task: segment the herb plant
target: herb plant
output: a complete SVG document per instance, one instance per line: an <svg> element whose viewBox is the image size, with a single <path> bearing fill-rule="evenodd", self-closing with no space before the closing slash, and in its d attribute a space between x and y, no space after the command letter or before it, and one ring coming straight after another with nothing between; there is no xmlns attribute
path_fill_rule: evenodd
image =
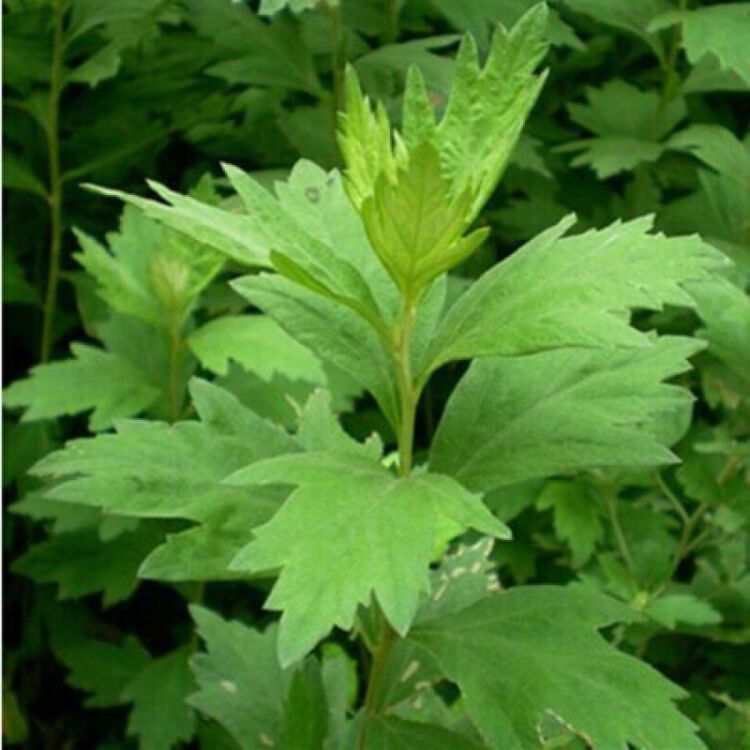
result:
<svg viewBox="0 0 750 750"><path fill-rule="evenodd" d="M169 748L193 742L202 748L642 748L646 750L741 746L749 734L741 679L729 663L747 650L747 567L750 302L746 292L750 178L748 143L717 123L685 122L689 93L745 89L750 80L745 62L723 38L720 21L749 22L740 4L677 8L578 0L511 13L492 3L430 3L431 13L388 1L381 23L369 28L352 3L262 1L265 24L249 8L192 1L143 8L158 35L186 19L217 46L205 49L211 75L263 88L244 92L282 102L303 155L282 177L223 164L223 177L204 176L187 192L150 182L158 199L91 184L87 194L125 201L118 229L102 242L76 228L78 272L70 273L82 326L68 358L38 364L4 390L5 407L25 410L6 454L6 478L15 484L14 515L44 521L50 534L25 548L12 567L40 584L54 583L62 600L98 596L111 614L37 594L28 615L90 710L128 708L124 734L109 724L97 734L113 747ZM67 11L53 5L52 112L64 92L53 71L73 69L67 80L92 86L117 72L135 41L80 2ZM557 49L573 50L560 67L588 64L585 49L613 43L607 26L632 37L657 60L661 80L650 90L618 77L581 89L579 102L555 104ZM52 243L42 319L41 360L53 345L64 209L56 127L47 125ZM396 43L401 27L435 14L463 32L454 61L428 51L454 40ZM79 18L89 18L91 61L64 58ZM8 687L8 740L30 742L21 707ZM314 57L315 32L323 20L334 33L321 79ZM231 96L191 121L190 139L201 141ZM691 639L700 644L700 668L674 664ZM348 54L369 34L384 44L346 66ZM10 187L28 192L33 174L16 159ZM11 659L20 665L44 647L31 638ZM498 238L513 250L495 263L486 250ZM244 49L243 29L263 40L265 53ZM577 181L569 164L589 171L567 200L563 186ZM224 131L208 150L234 154ZM390 89L392 70L406 74L398 95ZM682 48L691 71L683 79L678 62ZM321 135L312 143L299 118Z"/></svg>

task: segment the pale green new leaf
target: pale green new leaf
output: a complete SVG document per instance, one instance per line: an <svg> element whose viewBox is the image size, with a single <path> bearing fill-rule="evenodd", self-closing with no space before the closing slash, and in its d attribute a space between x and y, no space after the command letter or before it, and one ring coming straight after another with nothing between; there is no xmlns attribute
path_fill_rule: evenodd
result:
<svg viewBox="0 0 750 750"><path fill-rule="evenodd" d="M209 610L193 605L190 610L207 650L193 656L190 665L200 690L189 697L188 703L204 714L216 720L228 731L242 750L265 750L269 747L282 747L283 717L283 702L285 694L285 684L276 655L276 628L272 625L262 633L235 621L228 622Z"/></svg>
<svg viewBox="0 0 750 750"><path fill-rule="evenodd" d="M547 10L540 4L528 11L509 32L498 25L485 65L480 67L475 41L468 34L462 42L456 61L456 73L444 114L438 124L421 72L415 67L409 71L403 109L403 136L393 132L384 109L380 104L374 112L367 98L362 95L353 72L348 75L345 113L341 117L339 141L346 168L346 188L357 210L374 191L379 178L392 183L397 181L397 168L406 166L410 152L426 141L438 152L442 175L450 184L451 197L471 195L471 206L465 217L467 225L475 217L494 189L517 141L524 122L539 93L544 78L534 76L534 70L546 51Z"/></svg>
<svg viewBox="0 0 750 750"><path fill-rule="evenodd" d="M685 696L685 692L643 662L617 651L596 633L597 629L633 618L630 611L613 600L583 590L549 586L519 587L483 600L459 612L415 626L408 640L421 646L461 690L469 715L491 748L498 750L536 750L539 746L539 728L545 717L559 718L591 746L604 749L633 747L642 750L673 748L696 750L704 747L694 733L695 726L675 708L672 701Z"/></svg>
<svg viewBox="0 0 750 750"><path fill-rule="evenodd" d="M422 371L424 376L445 362L482 356L527 354L566 346L643 346L647 344L646 335L629 326L628 311L634 309L661 309L663 305L692 306L694 302L684 288L686 282L708 278L712 269L726 264L726 259L712 247L693 236L669 238L659 234L648 234L653 218L645 216L626 223L618 221L606 228L567 237L562 236L573 223L573 217L568 217L533 239L512 255L488 271L451 307L439 327Z"/></svg>
<svg viewBox="0 0 750 750"><path fill-rule="evenodd" d="M428 474L398 479L375 461L347 453L317 452L279 457L251 465L228 478L229 483L243 485L270 483L299 485L270 522L255 530L255 539L240 552L231 567L252 572L282 570L265 607L283 611L279 636L279 655L284 666L305 655L334 625L347 630L352 627L358 604L369 605L373 593L395 630L404 635L416 613L420 594L429 590L428 566L438 544L470 527L502 538L509 535L508 529L491 515L478 498L447 477Z"/></svg>
<svg viewBox="0 0 750 750"><path fill-rule="evenodd" d="M324 385L326 378L318 359L307 349L298 343L281 329L272 319L261 315L245 315L240 316L223 316L210 321L190 334L186 341L204 367L219 375L227 375L230 361L235 361L248 371L255 373L268 381L277 373L293 380L301 380Z"/></svg>
<svg viewBox="0 0 750 750"><path fill-rule="evenodd" d="M376 182L373 194L366 198L361 207L362 219L374 250L406 298L413 300L435 278L468 257L487 236L488 230L478 230L466 237L461 237L469 222L468 212L473 197L469 189L457 196L451 196L451 183L442 176L439 156L433 147L423 142L410 152L407 167L398 169L395 182L381 175Z"/></svg>
<svg viewBox="0 0 750 750"><path fill-rule="evenodd" d="M27 378L12 383L3 393L3 403L6 408L25 407L22 421L42 420L94 410L88 422L93 432L109 428L115 420L136 415L151 406L161 395L160 389L150 382L145 373L130 362L116 354L80 343L75 343L70 346L74 358L36 365Z"/></svg>
<svg viewBox="0 0 750 750"><path fill-rule="evenodd" d="M152 661L125 685L122 694L124 700L133 704L128 718L127 734L138 738L139 750L170 750L179 743L190 741L196 729L196 713L187 705L186 700L196 687L188 665L189 649L182 648Z"/></svg>
<svg viewBox="0 0 750 750"><path fill-rule="evenodd" d="M405 140L410 150L426 139L438 151L444 176L452 183L454 196L469 190L473 196L467 222L474 218L492 193L509 159L525 121L543 85L544 76L535 76L533 72L547 51L546 33L547 23L547 7L540 3L529 10L508 32L501 24L495 30L486 62L480 67L476 46L471 36L464 37L456 59L456 73L445 112L439 123L435 124L423 82L417 70L410 74L405 95L403 124Z"/></svg>
<svg viewBox="0 0 750 750"><path fill-rule="evenodd" d="M689 408L693 397L684 389L660 382L690 368L686 358L702 348L702 343L689 338L661 337L648 347L624 350L565 348L524 357L480 359L473 363L449 399L432 446L429 463L432 469L452 476L472 490L486 492L497 487L574 470L604 466L649 466L676 461L674 456L648 429L651 419L660 412Z"/></svg>
<svg viewBox="0 0 750 750"><path fill-rule="evenodd" d="M681 24L681 42L689 60L694 65L706 56L713 56L717 58L722 69L732 70L741 76L746 83L750 83L750 60L747 54L746 44L750 33L750 6L743 2L715 4L709 7L701 7L689 10L675 10L664 13L653 19L649 26L649 31L657 31L677 24Z"/></svg>

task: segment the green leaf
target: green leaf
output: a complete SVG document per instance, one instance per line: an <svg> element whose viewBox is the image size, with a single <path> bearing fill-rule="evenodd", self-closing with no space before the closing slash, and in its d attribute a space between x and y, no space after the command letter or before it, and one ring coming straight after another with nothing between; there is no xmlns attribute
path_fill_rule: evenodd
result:
<svg viewBox="0 0 750 750"><path fill-rule="evenodd" d="M295 437L297 443L307 451L332 451L348 453L377 461L382 455L382 443L377 433L372 433L364 443L356 441L346 433L332 410L330 393L319 389L314 391L298 414L298 428Z"/></svg>
<svg viewBox="0 0 750 750"><path fill-rule="evenodd" d="M129 635L119 644L93 639L80 640L55 648L55 656L70 670L66 680L69 685L90 694L82 704L88 708L106 708L121 705L127 701L123 697L123 685L129 683L149 662L150 658L148 653L134 636Z"/></svg>
<svg viewBox="0 0 750 750"><path fill-rule="evenodd" d="M233 288L272 318L290 335L317 355L322 360L339 368L373 395L391 424L396 424L398 405L392 361L382 342L370 325L352 310L279 276L261 275L241 277L232 283Z"/></svg>
<svg viewBox="0 0 750 750"><path fill-rule="evenodd" d="M580 567L590 559L596 548L596 543L602 539L602 527L597 506L593 498L588 495L584 486L573 482L553 481L546 484L537 502L539 509L554 509L555 535L571 547L573 567Z"/></svg>
<svg viewBox="0 0 750 750"><path fill-rule="evenodd" d="M10 249L6 247L5 251L2 256L2 299L7 304L27 304L34 305L39 303L39 293L27 280L23 269L20 264L13 256Z"/></svg>
<svg viewBox="0 0 750 750"><path fill-rule="evenodd" d="M81 232L76 233L82 250L74 257L96 280L98 294L113 310L136 317L157 328L164 328L182 321L199 294L213 279L223 267L223 258L213 250L181 234L168 230L132 207L126 206L121 219L120 232L107 235L109 251Z"/></svg>
<svg viewBox="0 0 750 750"><path fill-rule="evenodd" d="M238 362L243 368L269 381L276 372L293 380L303 380L320 384L325 383L325 376L316 357L290 337L269 317L257 315L225 316L213 320L191 333L187 342L203 366L215 373L224 375L228 372L230 360Z"/></svg>
<svg viewBox="0 0 750 750"><path fill-rule="evenodd" d="M454 27L462 31L468 31L477 41L483 51L488 45L491 29L500 22L508 28L515 24L524 13L537 4L537 0L465 0L461 3L456 3L449 0L430 0L430 4L436 8ZM547 34L550 43L554 45L569 46L579 50L585 47L571 27L566 24L555 10L549 9Z"/></svg>
<svg viewBox="0 0 750 750"><path fill-rule="evenodd" d="M202 713L216 720L228 731L243 750L264 750L269 747L282 747L283 717L283 701L286 693L284 680L276 655L276 627L271 625L262 633L235 621L228 622L209 610L193 605L190 610L207 650L192 657L190 664L199 688L198 692L189 697L188 703Z"/></svg>
<svg viewBox="0 0 750 750"><path fill-rule="evenodd" d="M466 237L461 237L469 223L467 213L473 197L468 190L455 198L451 196L451 183L442 177L439 156L432 146L423 142L410 153L407 167L397 170L396 182L391 182L382 174L376 182L373 193L361 205L362 218L373 248L406 299L415 300L431 281L469 256L487 236L488 230L479 230Z"/></svg>
<svg viewBox="0 0 750 750"><path fill-rule="evenodd" d="M461 544L454 552L445 554L442 559L439 568L432 573L432 595L421 603L415 622L420 622L461 610L501 588L493 562L489 559L494 547L494 538L484 537L468 546ZM400 679L400 684L409 681Z"/></svg>
<svg viewBox="0 0 750 750"><path fill-rule="evenodd" d="M684 100L676 97L664 104L655 91L643 91L619 79L614 79L599 89L587 88L588 104L571 104L567 107L572 120L595 134L597 138L574 141L557 148L558 152L583 151L570 162L574 166L591 165L600 178L606 178L623 171L634 169L639 163L656 161L661 155L665 147L660 142L685 116L687 112Z"/></svg>
<svg viewBox="0 0 750 750"><path fill-rule="evenodd" d="M696 230L710 240L726 240L738 246L732 258L745 269L745 277L748 273L745 249L750 221L750 142L742 142L730 131L723 127L714 125L693 125L670 138L668 147L692 154L713 170L701 169L698 175L702 190L675 204L685 206L685 214L682 218L688 230ZM666 212L674 208L668 205Z"/></svg>
<svg viewBox="0 0 750 750"><path fill-rule="evenodd" d="M104 605L108 606L125 599L132 593L137 584L136 576L139 565L149 552L162 541L163 535L159 528L150 526L140 526L136 531L124 533L107 542L103 542L96 531L85 530L57 535L32 547L13 563L13 571L31 578L38 583L57 583L59 599L72 599L102 592Z"/></svg>
<svg viewBox="0 0 750 750"><path fill-rule="evenodd" d="M180 649L152 661L125 685L122 694L123 699L133 703L128 719L127 734L138 738L140 750L171 750L177 743L189 741L195 732L196 726L195 712L186 704L186 698L196 687L188 665L189 650Z"/></svg>
<svg viewBox="0 0 750 750"><path fill-rule="evenodd" d="M224 254L230 259L246 267L266 267L270 265L267 247L257 241L256 221L245 214L232 212L191 197L184 196L152 181L148 185L166 202L157 201L94 185L84 185L91 191L105 196L119 199L141 210L146 216L190 237Z"/></svg>
<svg viewBox="0 0 750 750"><path fill-rule="evenodd" d="M249 530L269 520L278 508L280 500L274 496L267 497L255 492L251 498L246 497L245 502L223 507L207 515L199 525L175 534L167 534L165 542L150 553L143 561L138 570L138 577L163 581L213 581L246 579L248 575L229 570L230 563L250 539Z"/></svg>
<svg viewBox="0 0 750 750"><path fill-rule="evenodd" d="M696 626L707 625L714 625L720 623L722 619L721 615L709 602L697 598L691 594L674 593L663 595L649 602L644 611L650 617L665 627L671 630L675 629L678 622Z"/></svg>
<svg viewBox="0 0 750 750"><path fill-rule="evenodd" d="M283 611L279 636L279 656L284 666L305 655L333 626L351 629L358 604L368 605L373 592L388 619L397 631L404 635L414 617L421 592L429 591L428 567L436 546L469 527L503 538L510 536L505 526L492 517L479 499L446 477L428 474L398 479L376 462L348 454L314 452L262 461L237 472L226 481L236 484L281 483L299 485L271 521L254 531L255 539L238 555L231 567L252 572L283 569L265 607ZM321 577L320 570L327 571L327 578Z"/></svg>
<svg viewBox="0 0 750 750"><path fill-rule="evenodd" d="M409 635L409 640L423 647L440 665L448 678L459 686L471 718L491 747L506 750L531 750L539 747L538 729L545 716L557 717L594 747L622 748L629 744L637 748L702 748L691 722L674 708L672 701L685 695L682 689L672 684L647 665L618 651L596 634L597 629L632 618L627 610L610 599L578 589L549 586L519 587L483 600L459 612L418 625Z"/></svg>
<svg viewBox="0 0 750 750"><path fill-rule="evenodd" d="M181 518L200 521L217 512L226 512L226 508L250 502L247 493L221 483L222 479L238 469L260 458L296 449L295 444L283 430L264 421L240 405L230 394L204 381L193 380L191 390L201 422L187 421L169 425L165 423L133 420L118 422L116 433L68 442L65 449L49 454L32 469L35 475L65 479L46 495L54 499L100 507L110 512L149 518Z"/></svg>
<svg viewBox="0 0 750 750"><path fill-rule="evenodd" d="M416 748L430 748L430 750L480 750L481 746L465 737L442 726L403 719L397 716L371 715L364 719L366 726L362 731L367 740L367 750L412 750Z"/></svg>
<svg viewBox="0 0 750 750"><path fill-rule="evenodd" d="M632 309L661 309L663 305L693 306L692 299L683 287L687 282L707 278L711 270L727 263L719 252L696 237L670 237L648 234L653 219L644 217L625 223L617 222L602 230L592 230L569 237L561 237L574 221L570 216L532 240L515 253L485 273L448 311L437 332L423 369L424 376L445 362L482 356L528 354L564 346L644 346L646 335L629 326L627 312Z"/></svg>
<svg viewBox="0 0 750 750"><path fill-rule="evenodd" d="M142 17L153 11L159 4L160 0L129 0L112 5L99 3L95 0L75 0L71 4L71 12L70 21L66 33L65 44L69 45L78 37L99 26L111 24L121 24Z"/></svg>
<svg viewBox="0 0 750 750"><path fill-rule="evenodd" d="M26 163L19 156L9 149L4 149L2 169L2 181L3 187L29 192L46 201L48 200L47 188L41 180L34 173L31 167Z"/></svg>
<svg viewBox="0 0 750 750"><path fill-rule="evenodd" d="M649 26L649 31L657 31L677 24L681 25L681 42L689 60L693 65L709 54L717 58L722 69L732 70L741 76L745 82L750 83L750 62L745 52L744 44L750 33L750 8L746 3L719 3L710 7L702 7L691 10L674 10L660 15L652 20Z"/></svg>
<svg viewBox="0 0 750 750"><path fill-rule="evenodd" d="M740 288L721 278L715 280L698 283L690 286L690 293L696 299L698 313L705 325L696 334L709 343L708 352L724 364L744 387L743 396L750 401L750 368L748 368L748 352L750 352L750 296Z"/></svg>
<svg viewBox="0 0 750 750"><path fill-rule="evenodd" d="M215 47L220 50L224 59L208 69L207 73L238 83L255 86L281 87L320 96L321 89L312 55L300 35L298 26L289 19L281 17L267 24L259 18L243 3L223 3L218 5L212 0L186 0L188 16L200 35L211 39ZM306 0L291 0L298 5Z"/></svg>
<svg viewBox="0 0 750 750"><path fill-rule="evenodd" d="M13 383L2 393L6 408L23 407L27 409L22 418L23 421L49 419L64 415L72 415L93 409L89 424L91 431L99 431L110 427L116 419L136 415L151 406L162 393L137 367L118 355L79 343L71 344L73 358L34 366L27 378Z"/></svg>
<svg viewBox="0 0 750 750"><path fill-rule="evenodd" d="M345 248L334 248L309 233L302 222L311 212L309 205L317 206L323 186L305 188L305 208L300 211L296 200L289 201L289 194L293 192L293 185L288 185L286 193L282 190L280 199L276 200L262 187L242 171L227 164L224 168L232 185L264 234L263 240L269 248L272 264L280 273L318 293L346 304L372 323L377 328L379 319L378 306L371 289L359 269L345 256ZM316 169L319 183L322 179L333 182L334 178ZM305 171L305 163L297 166L298 171Z"/></svg>
<svg viewBox="0 0 750 750"><path fill-rule="evenodd" d="M451 475L470 489L484 491L526 480L597 466L647 466L674 462L676 457L649 432L648 425L654 414L676 408L687 408L692 400L690 393L676 386L663 384L662 380L689 369L686 358L701 348L701 343L688 338L662 337L647 348L628 350L562 349L524 357L483 359L474 362L451 396L433 442L430 458L432 470Z"/></svg>
<svg viewBox="0 0 750 750"><path fill-rule="evenodd" d="M363 97L352 71L347 77L345 114L341 118L339 141L346 168L346 187L352 201L359 211L366 199L375 192L378 181L397 182L397 168L406 166L410 154L424 142L429 143L439 155L442 176L450 183L452 196L471 195L471 206L465 218L467 224L475 217L494 189L515 145L526 117L538 95L544 78L533 75L533 71L546 52L546 7L540 4L526 13L510 32L498 25L485 66L480 67L475 43L469 35L464 38L457 57L455 78L443 117L437 124L423 77L416 67L410 70L404 99L403 120L403 139L397 133L392 140L390 123L382 104L374 112L367 98Z"/></svg>
<svg viewBox="0 0 750 750"><path fill-rule="evenodd" d="M322 678L320 664L314 659L307 659L293 675L284 703L284 742L286 747L293 747L302 750L317 750L323 747L328 729L328 709L324 684Z"/></svg>
<svg viewBox="0 0 750 750"><path fill-rule="evenodd" d="M64 450L49 454L33 469L36 474L64 479L46 493L51 500L100 507L110 513L149 518L179 518L199 522L199 526L169 537L161 548L154 543L135 562L140 576L170 580L230 579L238 577L226 571L228 564L249 539L252 527L267 520L279 506L279 494L269 490L246 491L220 484L227 475L260 458L299 449L297 444L284 430L264 421L243 407L226 391L203 381L192 381L191 392L201 422L182 422L171 426L160 422L134 421L118 423L116 433L70 442Z"/></svg>
<svg viewBox="0 0 750 750"><path fill-rule="evenodd" d="M656 55L662 61L665 57L665 48L659 36L653 33L649 25L654 18L671 8L668 0L629 0L625 3L618 0L564 0L565 5L575 11L591 17L604 24L630 33L641 39Z"/></svg>

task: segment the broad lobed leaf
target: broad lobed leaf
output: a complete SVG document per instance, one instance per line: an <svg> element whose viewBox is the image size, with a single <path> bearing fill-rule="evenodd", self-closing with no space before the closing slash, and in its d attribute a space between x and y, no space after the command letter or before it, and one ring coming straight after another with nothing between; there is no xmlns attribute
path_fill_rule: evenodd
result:
<svg viewBox="0 0 750 750"><path fill-rule="evenodd" d="M590 230L581 234L562 237L575 220L570 216L536 237L508 258L485 273L450 309L441 322L422 368L423 377L447 361L483 356L528 354L568 346L642 346L647 344L646 336L629 325L629 309L661 309L663 305L692 306L694 302L685 288L687 282L708 278L713 270L728 262L719 252L696 237L669 238L648 233L653 221L647 216L625 223L617 222L602 230Z"/></svg>
<svg viewBox="0 0 750 750"><path fill-rule="evenodd" d="M686 359L704 346L689 338L663 337L646 347L622 350L567 348L521 357L483 358L473 363L449 399L431 449L430 466L436 471L449 474L474 491L484 491L530 479L599 466L646 466L676 461L674 456L649 430L649 423L658 413L689 409L693 399L687 391L661 382L690 368Z"/></svg>
<svg viewBox="0 0 750 750"><path fill-rule="evenodd" d="M288 665L308 652L334 626L351 629L358 604L368 605L373 594L394 628L404 635L415 615L421 593L429 590L428 566L438 544L470 527L502 538L509 536L506 527L491 516L480 500L447 477L429 474L397 479L376 461L335 452L282 456L253 464L227 479L232 484L282 483L299 485L273 518L255 531L255 539L240 552L232 565L233 569L256 572L282 570L265 606L283 611L279 636L279 653L282 664Z"/></svg>
<svg viewBox="0 0 750 750"><path fill-rule="evenodd" d="M595 632L615 622L632 620L632 613L614 600L577 589L548 586L519 587L482 600L463 610L415 626L408 639L423 648L426 656L435 660L461 691L469 714L490 747L499 750L532 750L539 747L539 728L546 714L556 717L593 747L623 749L630 746L644 750L657 750L668 747L688 749L705 747L695 735L695 726L676 709L671 701L684 697L685 693L643 662L617 651Z"/></svg>

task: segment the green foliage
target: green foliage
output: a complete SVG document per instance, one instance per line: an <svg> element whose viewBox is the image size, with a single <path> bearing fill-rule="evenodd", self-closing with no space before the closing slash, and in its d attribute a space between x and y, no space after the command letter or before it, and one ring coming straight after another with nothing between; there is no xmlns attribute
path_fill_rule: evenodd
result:
<svg viewBox="0 0 750 750"><path fill-rule="evenodd" d="M592 746L621 747L628 743L641 747L658 747L664 744L687 748L701 748L690 722L673 709L669 700L679 696L681 692L650 668L611 649L594 631L623 617L622 609L610 602L578 591L543 587L520 588L486 599L465 610L421 624L410 635L462 690L468 712L491 747L538 748L538 728L545 711L558 718L576 735ZM533 691L520 689L523 685L533 686ZM626 698L621 685L628 685Z"/></svg>
<svg viewBox="0 0 750 750"><path fill-rule="evenodd" d="M49 747L349 750L353 748L739 748L747 745L748 687L744 671L750 631L750 365L750 140L743 116L750 79L743 38L750 15L744 3L562 0L548 8L531 0L263 0L259 3L206 0L8 0L4 7L4 276L6 356L3 482L9 506L4 529L7 622L3 682L4 744Z"/></svg>
<svg viewBox="0 0 750 750"><path fill-rule="evenodd" d="M449 539L470 527L505 538L509 530L490 515L479 500L447 477L428 474L407 478L395 478L375 461L339 453L312 452L258 463L231 476L228 480L232 484L289 483L300 485L273 520L255 531L256 538L238 554L230 567L250 572L283 569L266 606L284 611L279 632L279 657L284 666L300 658L334 625L346 630L352 628L357 605L368 605L372 592L386 617L399 634L404 635L415 615L420 593L428 590L427 568L434 553ZM322 581L316 572L319 566L329 571L329 576ZM340 568L340 560L347 560L349 564Z"/></svg>

